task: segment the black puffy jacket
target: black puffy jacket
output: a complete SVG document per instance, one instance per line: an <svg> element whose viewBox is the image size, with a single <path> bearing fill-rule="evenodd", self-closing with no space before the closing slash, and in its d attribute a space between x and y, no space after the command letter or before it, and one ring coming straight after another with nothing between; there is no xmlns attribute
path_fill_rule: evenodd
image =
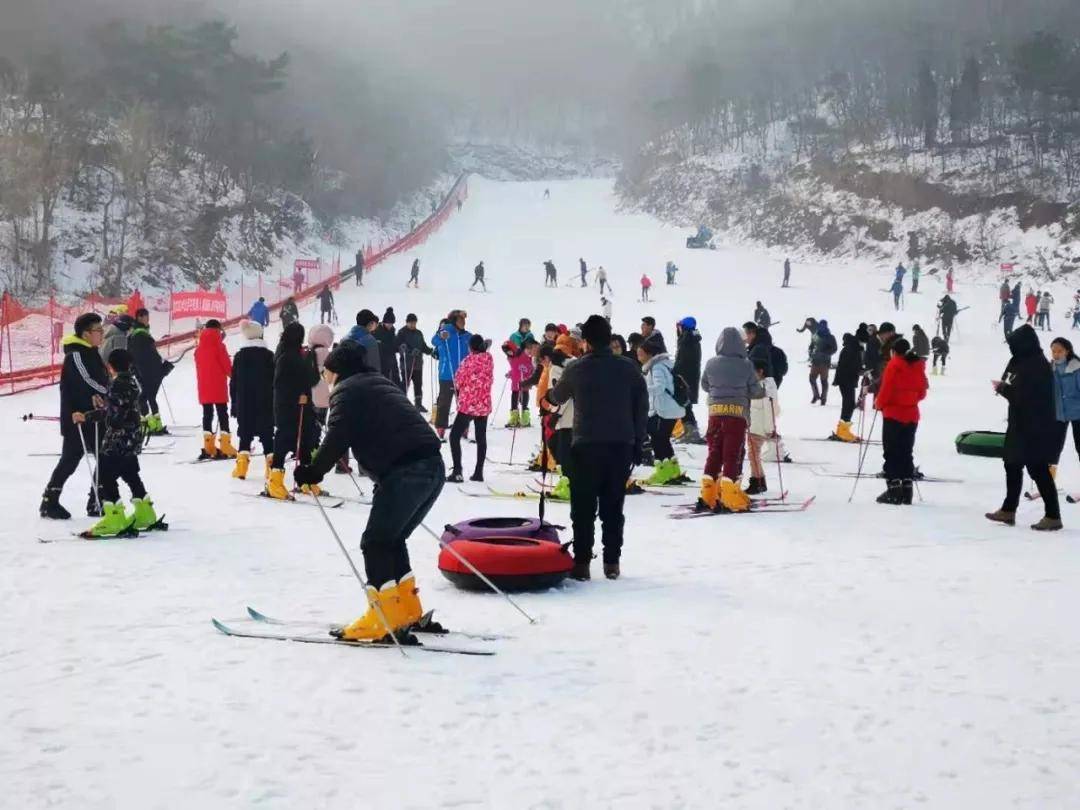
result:
<svg viewBox="0 0 1080 810"><path fill-rule="evenodd" d="M132 373L120 373L111 381L106 397L106 408L92 412L91 419L104 423L105 428L101 446L101 454L115 458L123 458L137 455L141 451L144 437L139 402L141 391L139 384Z"/></svg>
<svg viewBox="0 0 1080 810"><path fill-rule="evenodd" d="M1007 340L1012 356L1002 377L1004 383L997 391L1009 402L1003 461L1012 464L1054 464L1057 458L1059 447L1054 397L1054 384L1052 367L1042 352L1036 331L1030 326L1025 324L1010 334Z"/></svg>
<svg viewBox="0 0 1080 810"><path fill-rule="evenodd" d="M748 358L753 364L760 360L766 364L766 376L775 378L775 372L772 362L772 339L771 334L767 328L759 327L753 340L748 346L747 353Z"/></svg>
<svg viewBox="0 0 1080 810"><path fill-rule="evenodd" d="M684 330L679 335L673 370L675 374L681 376L687 384L688 400L691 404L697 404L699 400L702 365L701 336L697 330Z"/></svg>
<svg viewBox="0 0 1080 810"><path fill-rule="evenodd" d="M558 384L546 394L548 401L557 406L573 398L574 407L573 444L607 443L624 444L640 448L645 440L649 403L647 388L640 369L632 360L613 354L609 347L599 347L567 366Z"/></svg>
<svg viewBox="0 0 1080 810"><path fill-rule="evenodd" d="M382 373L389 378L398 367L395 361L395 331L394 327L381 324L371 333L378 345L379 359L379 368Z"/></svg>
<svg viewBox="0 0 1080 810"><path fill-rule="evenodd" d="M248 339L233 357L233 371L229 381L231 409L232 414L244 428L244 433L266 434L272 429L274 422L274 398L275 360L273 353L262 339Z"/></svg>
<svg viewBox="0 0 1080 810"><path fill-rule="evenodd" d="M156 392L160 387L163 379L172 367L163 360L156 346L156 342L148 328L140 325L132 328L128 336L128 350L131 354L135 366L136 374L144 390L148 392Z"/></svg>
<svg viewBox="0 0 1080 810"><path fill-rule="evenodd" d="M854 387L858 384L862 371L861 347L857 338L849 333L845 333L842 338L843 346L838 357L833 384L840 387Z"/></svg>
<svg viewBox="0 0 1080 810"><path fill-rule="evenodd" d="M305 425L314 425L314 416L311 398L311 388L320 380L314 353L295 348L279 346L275 358L275 367L273 383L274 424L295 431L294 425L299 423L299 396L307 396L308 402L303 407L304 412L303 421Z"/></svg>
<svg viewBox="0 0 1080 810"><path fill-rule="evenodd" d="M439 455L440 443L435 433L398 386L377 372L367 370L338 381L331 392L326 432L311 467L320 474L326 474L349 448L361 466L376 482L394 467L420 459Z"/></svg>

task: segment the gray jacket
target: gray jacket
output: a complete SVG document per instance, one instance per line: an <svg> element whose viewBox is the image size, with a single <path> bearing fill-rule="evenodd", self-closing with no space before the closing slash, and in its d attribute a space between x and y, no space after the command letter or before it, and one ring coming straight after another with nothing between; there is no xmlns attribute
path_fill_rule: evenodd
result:
<svg viewBox="0 0 1080 810"><path fill-rule="evenodd" d="M716 355L707 362L702 378L702 388L707 391L710 415L734 416L748 419L750 400L764 397L764 391L747 356L746 349L738 330L733 327L726 327L716 343Z"/></svg>

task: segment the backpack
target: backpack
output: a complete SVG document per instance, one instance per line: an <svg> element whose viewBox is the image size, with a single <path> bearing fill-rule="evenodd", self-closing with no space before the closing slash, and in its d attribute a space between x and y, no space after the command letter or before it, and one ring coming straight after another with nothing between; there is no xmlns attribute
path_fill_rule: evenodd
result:
<svg viewBox="0 0 1080 810"><path fill-rule="evenodd" d="M788 372L788 362L785 352L773 344L770 348L770 361L772 368L774 378L778 384Z"/></svg>

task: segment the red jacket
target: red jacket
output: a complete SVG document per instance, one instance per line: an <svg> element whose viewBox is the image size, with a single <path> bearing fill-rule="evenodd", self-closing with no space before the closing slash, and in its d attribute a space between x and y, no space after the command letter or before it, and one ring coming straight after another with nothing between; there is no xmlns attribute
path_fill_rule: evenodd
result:
<svg viewBox="0 0 1080 810"><path fill-rule="evenodd" d="M231 359L224 344L222 334L218 329L207 328L202 331L194 354L196 367L198 394L200 404L228 403L228 379L231 375L232 369Z"/></svg>
<svg viewBox="0 0 1080 810"><path fill-rule="evenodd" d="M884 417L904 423L918 423L920 416L918 403L925 398L928 388L928 383L925 372L925 360L920 359L909 362L905 357L893 356L885 367L880 388L875 400L875 408L881 411Z"/></svg>
<svg viewBox="0 0 1080 810"><path fill-rule="evenodd" d="M1039 300L1037 296L1030 292L1025 298L1025 304L1028 316L1033 316L1036 312Z"/></svg>

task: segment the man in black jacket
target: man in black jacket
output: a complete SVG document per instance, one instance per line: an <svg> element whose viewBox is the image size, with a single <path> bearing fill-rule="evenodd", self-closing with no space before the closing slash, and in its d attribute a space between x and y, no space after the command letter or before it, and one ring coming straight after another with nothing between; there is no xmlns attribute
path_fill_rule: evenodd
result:
<svg viewBox="0 0 1080 810"><path fill-rule="evenodd" d="M379 356L379 369L382 374L404 390L401 378L401 371L396 359L395 339L396 335L396 316L392 307L388 307L381 322L372 332L372 336L378 344Z"/></svg>
<svg viewBox="0 0 1080 810"><path fill-rule="evenodd" d="M415 408L421 413L428 413L427 409L422 405L423 387L424 355L433 356L433 350L428 344L423 334L417 327L417 316L410 312L406 318L405 327L397 332L394 344L396 351L400 354L402 389L407 392L409 384L412 384Z"/></svg>
<svg viewBox="0 0 1080 810"><path fill-rule="evenodd" d="M581 326L586 352L582 358L567 366L558 383L546 396L548 402L557 407L573 398L574 410L572 449L574 475L571 480L571 518L573 523L575 564L571 576L580 581L589 580L597 512L602 524L603 566L606 578L617 579L620 573L619 563L623 539L625 486L633 467L640 459L645 436L648 411L648 393L640 370L634 362L611 353L611 326L602 316L593 315Z"/></svg>
<svg viewBox="0 0 1080 810"><path fill-rule="evenodd" d="M701 336L697 329L696 319L688 316L676 323L677 344L676 355L674 362L673 373L685 381L687 388L687 402L683 419L684 431L680 441L689 444L706 444L698 429L693 407L698 402L700 390L700 380L702 368L701 345Z"/></svg>
<svg viewBox="0 0 1080 810"><path fill-rule="evenodd" d="M149 313L147 309L141 308L136 311L136 322L128 336L128 349L133 359L137 378L142 390L140 405L146 432L152 435L161 435L169 433L162 422L156 397L165 377L172 371L173 363L163 360L157 349L155 340L149 330Z"/></svg>
<svg viewBox="0 0 1080 810"><path fill-rule="evenodd" d="M369 607L366 613L341 631L341 637L353 640L381 639L387 632L384 617L393 632L416 623L423 614L405 541L422 522L440 495L446 475L438 438L398 387L366 365L364 348L349 341L336 348L325 360L323 374L331 389L326 433L311 465L298 467L293 474L298 484L317 485L337 460L349 449L376 484L373 501L361 542L365 566Z"/></svg>
<svg viewBox="0 0 1080 810"><path fill-rule="evenodd" d="M851 422L856 403L856 390L861 374L862 366L861 347L857 336L846 332L842 337L842 346L834 375L833 384L840 392L842 400L840 419L834 432L829 438L834 440L852 443L859 441L851 429Z"/></svg>
<svg viewBox="0 0 1080 810"><path fill-rule="evenodd" d="M60 379L60 428L63 439L61 455L43 494L39 512L42 517L53 519L68 519L72 516L58 501L65 483L77 468L84 454L84 444L93 453L96 446L94 429L73 421L73 413L83 413L103 407L108 388L108 374L98 349L103 340L104 331L101 317L94 313L84 313L76 319L73 333L62 340L64 359ZM100 497L92 481L87 504L87 515L100 516Z"/></svg>
<svg viewBox="0 0 1080 810"><path fill-rule="evenodd" d="M656 329L656 320L651 316L642 317L641 330L642 343L648 342L652 345L658 346L660 353L667 353L666 345L662 333Z"/></svg>

